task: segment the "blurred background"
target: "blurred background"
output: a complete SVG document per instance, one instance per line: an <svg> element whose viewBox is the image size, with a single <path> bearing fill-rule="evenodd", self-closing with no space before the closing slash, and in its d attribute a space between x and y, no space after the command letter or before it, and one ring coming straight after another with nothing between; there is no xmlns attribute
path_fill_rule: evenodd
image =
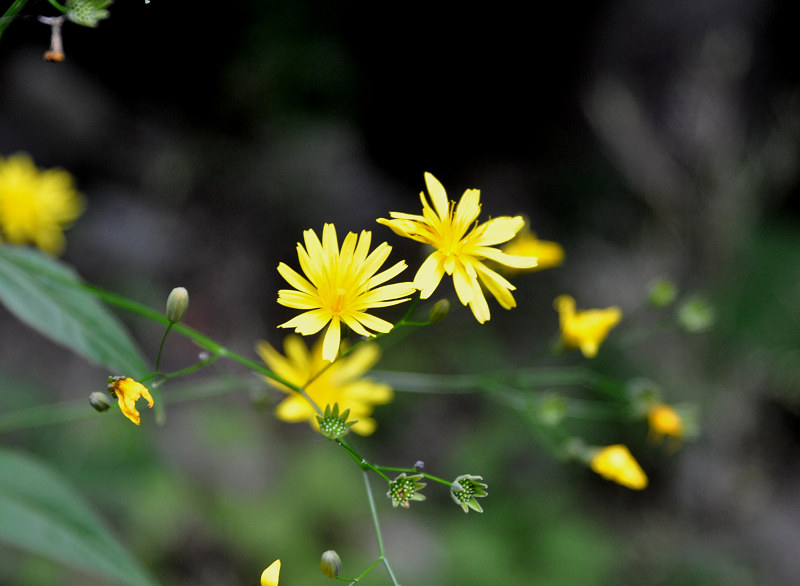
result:
<svg viewBox="0 0 800 586"><path fill-rule="evenodd" d="M582 467L553 462L519 414L477 395L433 396L403 393L377 411L378 432L355 443L378 464L412 466L420 458L434 475L482 474L490 485L484 515L462 515L444 490L427 489L428 501L398 510L378 501L388 553L404 584L788 584L800 573L800 394L800 247L798 183L800 132L798 42L788 0L607 1L538 4L534 12L501 4L474 10L419 2L383 7L351 2L236 0L216 4L118 0L97 29L64 25L65 63L44 63L51 31L34 17L55 12L45 0L32 0L0 40L0 157L24 150L43 168L62 167L73 173L88 208L69 233L65 259L87 280L160 309L173 286L186 286L192 299L185 323L249 357L258 338L279 346L285 331L274 328L293 314L275 302L282 280L275 269L280 260L296 266L295 246L304 230L335 221L339 234L367 229L415 270L423 251L374 222L392 210L417 213L425 170L438 176L454 200L467 188L482 189L483 217L524 213L540 238L561 242L567 254L563 267L516 278L518 308L506 313L491 300L492 320L482 327L460 306L440 325L387 346L379 369L460 374L528 365L558 334L553 298L569 292L582 308L619 305L627 316L640 315L651 282L662 276L713 301L717 319L713 330L695 337L668 334L623 347L611 340L591 366L612 376L657 380L668 401L700 405L700 437L673 453L647 445L645 427L586 424L580 429L592 442L628 442L652 479L642 494L606 482ZM166 426L158 427L147 412L139 429L112 415L5 435L2 444L40 456L76 485L161 584L255 584L264 567L280 556L285 584L324 584L317 560L326 548L340 552L346 576L359 572L377 553L360 475L343 452L302 426L278 422L271 409L280 398L253 376L238 394L170 406ZM106 373L29 331L2 309L0 316L0 410L83 398L105 386ZM0 584L103 584L0 544ZM164 369L180 369L195 360L195 348L177 336L168 339ZM162 331L152 323L124 316L147 356L154 357ZM243 375L233 364L218 364L175 385L201 384L205 377ZM550 361L550 365L583 363L578 355ZM378 570L363 583L390 583ZM626 317L620 331L647 324Z"/></svg>

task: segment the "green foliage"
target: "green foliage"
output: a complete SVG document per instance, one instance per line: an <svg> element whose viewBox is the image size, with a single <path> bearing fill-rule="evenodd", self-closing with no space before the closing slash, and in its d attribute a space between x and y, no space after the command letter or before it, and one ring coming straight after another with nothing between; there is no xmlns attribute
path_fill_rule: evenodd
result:
<svg viewBox="0 0 800 586"><path fill-rule="evenodd" d="M154 584L147 574L116 540L101 521L67 483L48 468L25 455L0 449L0 539L26 550L125 585L142 586Z"/></svg>
<svg viewBox="0 0 800 586"><path fill-rule="evenodd" d="M114 372L137 378L145 375L149 370L146 362L121 323L92 293L82 287L81 281L73 269L56 259L35 250L5 245L0 248L0 300L12 314L39 333L71 350L93 363L106 366Z"/></svg>

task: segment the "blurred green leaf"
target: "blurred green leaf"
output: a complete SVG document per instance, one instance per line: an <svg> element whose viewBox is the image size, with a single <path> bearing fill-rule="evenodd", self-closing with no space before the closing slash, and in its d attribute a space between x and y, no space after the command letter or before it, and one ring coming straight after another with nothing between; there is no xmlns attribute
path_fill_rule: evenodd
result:
<svg viewBox="0 0 800 586"><path fill-rule="evenodd" d="M144 586L155 584L138 563L118 542L80 496L62 479L42 464L23 454L0 449L0 540L62 563L125 585Z"/></svg>
<svg viewBox="0 0 800 586"><path fill-rule="evenodd" d="M0 300L18 319L52 340L68 348L90 361L107 367L115 373L139 378L149 371L146 362L121 323L94 295L80 286L80 278L71 267L36 250L4 245L0 249Z"/></svg>

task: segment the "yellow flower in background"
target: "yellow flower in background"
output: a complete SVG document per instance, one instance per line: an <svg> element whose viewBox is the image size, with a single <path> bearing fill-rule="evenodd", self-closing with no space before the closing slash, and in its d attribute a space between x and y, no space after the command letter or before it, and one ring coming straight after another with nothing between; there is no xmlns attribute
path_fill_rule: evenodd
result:
<svg viewBox="0 0 800 586"><path fill-rule="evenodd" d="M655 403L649 409L647 413L647 418L651 433L656 438L662 438L667 436L680 440L683 436L685 431L683 421L673 407L662 403Z"/></svg>
<svg viewBox="0 0 800 586"><path fill-rule="evenodd" d="M564 261L564 251L561 245L556 242L539 240L526 224L516 237L501 248L504 253L513 256L531 257L537 259L537 265L529 269L505 269L504 272L511 274L541 270L558 266Z"/></svg>
<svg viewBox="0 0 800 586"><path fill-rule="evenodd" d="M140 415L135 405L138 399L143 398L147 401L149 409L153 407L154 401L149 391L145 386L129 377L119 376L109 378L108 390L118 399L120 409L125 416L138 426L140 423Z"/></svg>
<svg viewBox="0 0 800 586"><path fill-rule="evenodd" d="M284 341L285 356L281 354L265 341L258 342L255 350L274 373L288 382L304 388L309 397L321 408L338 403L341 411L350 410L350 419L358 420L351 429L364 437L373 433L377 425L371 415L375 405L389 403L393 397L393 391L388 385L374 382L362 377L380 358L380 350L376 343L363 343L350 354L330 364L323 357L323 339L318 340L310 352L302 338L290 334ZM290 395L277 406L276 415L281 420L293 423L308 420L315 429L319 428L316 411L304 398L293 390L266 378L268 384ZM322 371L313 381L305 386L312 377Z"/></svg>
<svg viewBox="0 0 800 586"><path fill-rule="evenodd" d="M65 243L63 230L82 213L84 204L74 187L72 176L64 170L54 169L39 171L28 154L19 153L6 159L0 158L0 238L15 244L32 243L45 252L56 255L62 252Z"/></svg>
<svg viewBox="0 0 800 586"><path fill-rule="evenodd" d="M509 255L494 246L511 240L524 225L524 218L504 216L491 219L481 224L476 223L480 210L480 190L467 189L457 204L448 201L445 189L431 173L425 173L425 179L432 206L428 202L423 191L420 195L423 209L421 216L390 211L391 219L380 218L378 222L389 227L398 235L430 245L435 249L422 264L414 278L414 286L421 290L420 297L426 299L435 291L445 273L452 276L456 293L462 305L468 305L479 324L490 320L490 311L481 284L494 296L504 309L515 308L516 303L511 293L515 288L509 281L485 265L483 261L488 260L516 269L530 269L536 266L537 260L528 256Z"/></svg>
<svg viewBox="0 0 800 586"><path fill-rule="evenodd" d="M562 295L555 299L554 305L559 314L561 334L564 345L570 348L579 348L586 358L590 358L596 355L600 345L607 336L609 332L621 319L622 313L618 307L611 307L604 309L595 309L576 311L575 306L575 301L571 296Z"/></svg>
<svg viewBox="0 0 800 586"><path fill-rule="evenodd" d="M634 490L641 490L647 487L648 481L647 477L626 446L620 444L616 444L597 449L590 461L590 466L593 471L607 479Z"/></svg>
<svg viewBox="0 0 800 586"><path fill-rule="evenodd" d="M273 562L270 566L265 569L261 576L261 586L278 586L279 582L279 577L281 566L281 561L278 559Z"/></svg>
<svg viewBox="0 0 800 586"><path fill-rule="evenodd" d="M313 230L304 231L305 248L298 242L297 249L299 262L305 278L284 263L279 264L278 271L294 289L283 289L279 291L278 303L291 308L305 310L302 314L278 326L290 328L303 335L315 334L327 326L322 355L329 362L335 360L339 348L342 321L357 334L367 337L375 335L368 330L385 333L392 329L392 323L366 313L369 309L391 306L408 300L415 290L410 281L380 286L403 271L407 266L403 260L378 274L380 268L389 256L392 247L384 242L370 253L371 232L363 230L359 236L351 232L345 237L340 251L334 224L324 224L321 243Z"/></svg>

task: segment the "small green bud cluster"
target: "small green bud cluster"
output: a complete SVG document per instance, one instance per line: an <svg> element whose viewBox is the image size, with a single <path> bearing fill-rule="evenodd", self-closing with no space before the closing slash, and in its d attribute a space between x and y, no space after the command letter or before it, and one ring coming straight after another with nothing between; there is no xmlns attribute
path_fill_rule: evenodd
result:
<svg viewBox="0 0 800 586"><path fill-rule="evenodd" d="M321 434L329 439L334 440L340 438L349 433L351 428L358 420L347 421L350 412L350 408L340 414L338 403L332 405L327 405L323 416L316 416L319 426Z"/></svg>
<svg viewBox="0 0 800 586"><path fill-rule="evenodd" d="M475 499L488 496L488 485L484 483L482 477L466 474L456 478L451 486L450 491L451 496L455 503L462 507L463 510L466 514L471 509L477 512L483 512L482 506Z"/></svg>
<svg viewBox="0 0 800 586"><path fill-rule="evenodd" d="M418 492L427 485L422 482L423 474L407 475L406 473L402 473L390 482L387 494L390 498L394 507L401 506L408 509L410 500L419 501L425 500L425 496Z"/></svg>
<svg viewBox="0 0 800 586"><path fill-rule="evenodd" d="M67 12L66 15L69 20L80 25L93 28L98 26L99 21L108 18L110 14L106 7L112 3L112 0L67 0L66 5Z"/></svg>

